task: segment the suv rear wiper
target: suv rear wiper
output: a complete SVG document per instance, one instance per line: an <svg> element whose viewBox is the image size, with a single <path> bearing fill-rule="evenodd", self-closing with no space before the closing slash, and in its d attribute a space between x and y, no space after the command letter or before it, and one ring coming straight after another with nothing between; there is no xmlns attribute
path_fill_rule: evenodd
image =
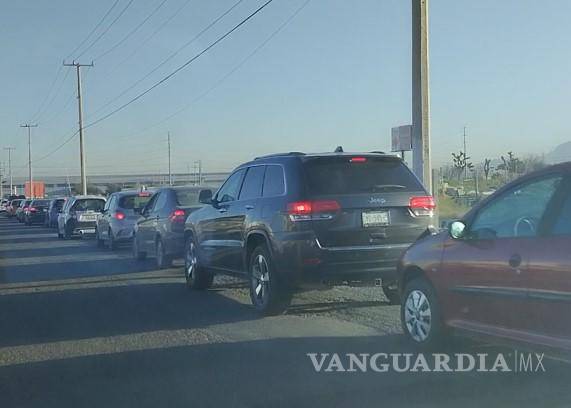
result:
<svg viewBox="0 0 571 408"><path fill-rule="evenodd" d="M406 186L402 185L394 184L384 184L380 185L374 185L369 187L368 190L375 191L389 189L406 189Z"/></svg>

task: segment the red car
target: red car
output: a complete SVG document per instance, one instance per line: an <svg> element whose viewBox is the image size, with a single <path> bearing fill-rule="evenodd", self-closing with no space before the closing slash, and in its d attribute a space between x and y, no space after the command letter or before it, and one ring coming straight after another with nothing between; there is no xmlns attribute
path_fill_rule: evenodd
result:
<svg viewBox="0 0 571 408"><path fill-rule="evenodd" d="M510 183L473 208L462 220L453 222L448 231L431 234L427 233L404 253L399 263L399 287L402 300L401 321L406 336L418 345L433 346L449 333L455 331L514 342L571 352L571 163L564 163L532 173Z"/></svg>

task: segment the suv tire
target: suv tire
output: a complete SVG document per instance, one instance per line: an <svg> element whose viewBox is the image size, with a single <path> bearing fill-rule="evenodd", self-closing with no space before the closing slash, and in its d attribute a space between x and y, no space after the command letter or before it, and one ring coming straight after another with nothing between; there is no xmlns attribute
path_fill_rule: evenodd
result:
<svg viewBox="0 0 571 408"><path fill-rule="evenodd" d="M390 282L392 283L382 284L382 290L390 305L398 305L402 302L400 296L396 282Z"/></svg>
<svg viewBox="0 0 571 408"><path fill-rule="evenodd" d="M193 237L189 236L185 243L185 252L184 256L185 266L185 276L187 289L202 290L209 288L213 282L214 274L204 267L200 265Z"/></svg>
<svg viewBox="0 0 571 408"><path fill-rule="evenodd" d="M108 234L108 241L109 249L112 251L114 251L118 248L117 241L114 239L113 234L111 229L109 229Z"/></svg>
<svg viewBox="0 0 571 408"><path fill-rule="evenodd" d="M95 231L97 247L100 248L104 248L104 241L100 236L99 231L96 227L96 233Z"/></svg>
<svg viewBox="0 0 571 408"><path fill-rule="evenodd" d="M159 237L156 241L156 264L158 269L164 269L168 268L172 266L172 257L166 254L163 242L162 241Z"/></svg>
<svg viewBox="0 0 571 408"><path fill-rule="evenodd" d="M253 305L257 311L265 315L271 315L283 313L287 308L291 301L291 292L281 285L270 253L266 245L262 244L255 248L250 257L248 265L248 274L250 282L250 297Z"/></svg>
<svg viewBox="0 0 571 408"><path fill-rule="evenodd" d="M132 248L133 258L138 261L141 261L145 259L147 255L145 251L140 251L139 248L138 242L136 236L133 236L132 244Z"/></svg>
<svg viewBox="0 0 571 408"><path fill-rule="evenodd" d="M438 300L434 289L427 279L422 278L416 278L407 283L403 295L401 307L401 320L402 328L409 341L419 348L424 349L434 349L443 344L444 332Z"/></svg>

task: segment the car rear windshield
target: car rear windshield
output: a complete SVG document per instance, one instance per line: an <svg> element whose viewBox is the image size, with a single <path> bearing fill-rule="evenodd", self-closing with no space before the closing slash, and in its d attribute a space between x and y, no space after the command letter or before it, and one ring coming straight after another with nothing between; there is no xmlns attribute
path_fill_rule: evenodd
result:
<svg viewBox="0 0 571 408"><path fill-rule="evenodd" d="M151 194L146 194L142 195L137 193L135 194L122 196L119 200L118 207L129 210L138 209L142 209L147 203L151 199Z"/></svg>
<svg viewBox="0 0 571 408"><path fill-rule="evenodd" d="M37 206L48 206L50 202L49 200L36 200L32 202L32 205Z"/></svg>
<svg viewBox="0 0 571 408"><path fill-rule="evenodd" d="M54 207L60 209L58 208L62 208L66 200L64 199L59 199L57 200L56 200L53 206Z"/></svg>
<svg viewBox="0 0 571 408"><path fill-rule="evenodd" d="M176 191L177 205L182 207L199 205L199 190L195 189L180 189Z"/></svg>
<svg viewBox="0 0 571 408"><path fill-rule="evenodd" d="M343 157L325 157L308 159L304 165L308 186L308 192L315 195L350 194L406 191L424 191L423 187L414 175L400 160L391 158L382 158L341 156Z"/></svg>
<svg viewBox="0 0 571 408"><path fill-rule="evenodd" d="M77 211L95 211L100 212L104 209L105 201L100 199L81 199L76 201L73 205L72 210Z"/></svg>

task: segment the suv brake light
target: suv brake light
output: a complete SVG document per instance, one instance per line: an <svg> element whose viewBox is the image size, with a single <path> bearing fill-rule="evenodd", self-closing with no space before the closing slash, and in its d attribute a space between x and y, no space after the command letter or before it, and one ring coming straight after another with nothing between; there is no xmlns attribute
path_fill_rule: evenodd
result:
<svg viewBox="0 0 571 408"><path fill-rule="evenodd" d="M185 216L186 214L184 210L180 209L175 209L171 214L169 218L170 218L171 221L176 222L184 222L185 220Z"/></svg>
<svg viewBox="0 0 571 408"><path fill-rule="evenodd" d="M436 205L433 196L417 196L415 197L411 197L410 200L409 205L412 211L415 216L433 216Z"/></svg>
<svg viewBox="0 0 571 408"><path fill-rule="evenodd" d="M338 202L334 200L318 200L314 201L301 201L290 203L288 205L288 213L292 221L302 221L316 219L331 219L335 213L339 211L341 208Z"/></svg>
<svg viewBox="0 0 571 408"><path fill-rule="evenodd" d="M28 208L29 212L35 212L38 210L34 207L30 207Z"/></svg>
<svg viewBox="0 0 571 408"><path fill-rule="evenodd" d="M117 220L121 220L125 219L125 214L122 212L118 212L120 211L116 212L114 216Z"/></svg>

